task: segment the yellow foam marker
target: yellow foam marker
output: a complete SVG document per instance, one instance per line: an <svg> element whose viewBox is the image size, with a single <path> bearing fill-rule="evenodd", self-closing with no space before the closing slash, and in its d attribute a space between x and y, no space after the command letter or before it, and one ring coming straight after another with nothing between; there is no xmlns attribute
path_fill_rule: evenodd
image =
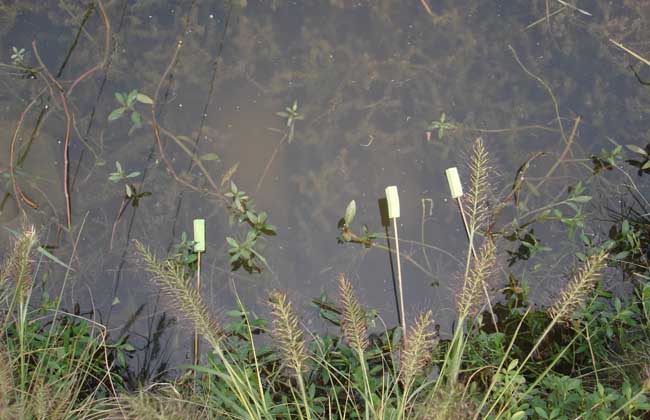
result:
<svg viewBox="0 0 650 420"><path fill-rule="evenodd" d="M446 176L448 181L449 187L451 193L451 197L455 199L460 198L463 194L462 184L461 183L457 168L455 166L450 168L446 169Z"/></svg>
<svg viewBox="0 0 650 420"><path fill-rule="evenodd" d="M194 252L205 252L206 247L205 240L205 219L193 219L194 235Z"/></svg>
<svg viewBox="0 0 650 420"><path fill-rule="evenodd" d="M390 186L385 188L386 200L387 198L388 216L390 218L400 218L400 205L399 201L398 190L396 186Z"/></svg>

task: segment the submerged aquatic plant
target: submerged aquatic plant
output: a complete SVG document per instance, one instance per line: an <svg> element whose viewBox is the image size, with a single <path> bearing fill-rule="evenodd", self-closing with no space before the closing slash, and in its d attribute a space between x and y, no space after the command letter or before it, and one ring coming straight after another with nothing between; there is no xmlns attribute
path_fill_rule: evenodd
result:
<svg viewBox="0 0 650 420"><path fill-rule="evenodd" d="M129 133L142 126L142 117L139 111L136 110L135 106L138 102L143 104L152 105L153 101L150 97L142 93L138 92L138 90L133 90L125 93L116 92L115 97L120 106L116 108L109 114L108 119L110 122L121 118L126 113L130 113L130 119L133 125L129 131Z"/></svg>
<svg viewBox="0 0 650 420"><path fill-rule="evenodd" d="M230 191L224 194L231 201L228 207L230 213L230 224L236 221L241 225L248 225L248 230L244 240L238 240L230 236L226 237L226 241L229 247L230 262L234 270L241 267L250 272L261 272L262 268L257 261L258 260L270 270L267 260L258 250L254 248L258 241L263 236L272 236L276 234L276 227L268 222L268 216L266 212L257 212L254 206L253 200L247 195L245 191L239 189L235 183L231 180L230 185Z"/></svg>
<svg viewBox="0 0 650 420"><path fill-rule="evenodd" d="M295 125L296 120L304 120L304 116L298 112L298 102L294 101L291 107L285 107L285 110L283 111L276 112L276 115L281 117L286 118L286 126L288 130L287 139L288 143L292 143L294 137Z"/></svg>
<svg viewBox="0 0 650 420"><path fill-rule="evenodd" d="M454 129L456 127L453 123L446 120L446 115L443 111L438 121L434 121L429 124L426 129L427 141L431 142L431 133L437 131L438 140L442 140L446 131Z"/></svg>

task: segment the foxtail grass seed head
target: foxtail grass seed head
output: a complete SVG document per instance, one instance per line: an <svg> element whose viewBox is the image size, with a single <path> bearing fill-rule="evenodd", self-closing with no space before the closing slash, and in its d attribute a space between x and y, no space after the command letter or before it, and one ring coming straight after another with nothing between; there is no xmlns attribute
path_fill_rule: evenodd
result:
<svg viewBox="0 0 650 420"><path fill-rule="evenodd" d="M487 199L491 189L489 178L492 172L489 156L482 139L480 137L475 140L473 147L472 156L469 161L470 179L470 185L469 192L464 195L466 206L468 211L470 230L475 231L488 220L490 213L487 204Z"/></svg>
<svg viewBox="0 0 650 420"><path fill-rule="evenodd" d="M302 373L305 367L305 362L307 358L306 347L302 332L299 326L297 318L292 308L291 302L287 298L285 294L274 290L270 295L269 300L273 316L272 331L273 339L284 355L285 361L294 371L298 375Z"/></svg>
<svg viewBox="0 0 650 420"><path fill-rule="evenodd" d="M0 298L3 297L5 290L15 288L21 291L25 296L32 284L31 269L31 254L37 242L37 236L34 227L31 226L24 229L15 241L12 251L10 251L7 257L0 267ZM7 287L6 284L11 279L16 284L12 287Z"/></svg>
<svg viewBox="0 0 650 420"><path fill-rule="evenodd" d="M142 258L145 268L152 276L152 281L159 286L165 295L169 298L173 305L182 315L191 320L197 330L213 347L217 347L222 334L218 324L204 302L199 292L194 288L190 277L186 275L184 267L170 260L159 260L140 242L136 240L135 245L138 253Z"/></svg>
<svg viewBox="0 0 650 420"><path fill-rule="evenodd" d="M478 257L472 260L472 264L464 281L463 287L459 295L458 304L458 309L460 314L465 315L469 314L473 308L479 304L484 294L483 291L488 279L494 271L496 260L496 247L494 243L490 238L486 238L480 250Z"/></svg>
<svg viewBox="0 0 650 420"><path fill-rule="evenodd" d="M365 312L360 304L358 299L355 294L351 283L346 279L344 274L340 273L338 278L339 288L339 294L341 302L342 310L341 326L345 337L350 347L358 351L362 351L366 349L368 345L368 339Z"/></svg>
<svg viewBox="0 0 650 420"><path fill-rule="evenodd" d="M557 301L548 310L550 316L559 320L568 321L571 317L577 308L583 305L586 300L591 294L601 274L601 272L606 265L606 260L608 255L607 251L603 250L598 253L587 257L583 264L576 272L569 283L561 293Z"/></svg>
<svg viewBox="0 0 650 420"><path fill-rule="evenodd" d="M399 199L398 190L396 186L390 186L385 188L385 193L387 201L388 212L388 216L390 219L399 218L400 216L400 204Z"/></svg>
<svg viewBox="0 0 650 420"><path fill-rule="evenodd" d="M433 322L432 315L432 311L429 310L420 314L413 325L410 329L402 345L402 349L400 359L400 376L401 380L405 385L411 383L419 375L420 375L431 359L431 352L436 343L435 334L432 330Z"/></svg>

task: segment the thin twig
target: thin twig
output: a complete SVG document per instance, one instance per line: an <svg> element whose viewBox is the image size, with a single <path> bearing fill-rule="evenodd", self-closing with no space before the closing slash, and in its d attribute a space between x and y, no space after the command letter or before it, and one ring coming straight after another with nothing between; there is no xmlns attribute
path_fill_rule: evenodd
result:
<svg viewBox="0 0 650 420"><path fill-rule="evenodd" d="M559 157L554 163L545 176L540 181L536 186L536 189L539 189L551 176L559 166L565 159L575 139L576 133L582 117L578 116L575 120L570 135L563 151Z"/></svg>
<svg viewBox="0 0 650 420"><path fill-rule="evenodd" d="M261 175L256 186L255 193L259 192L263 182L266 177L275 158L281 146L288 137L286 133L277 144L268 160L264 170Z"/></svg>
<svg viewBox="0 0 650 420"><path fill-rule="evenodd" d="M543 79L536 75L526 68L519 58L516 52L512 46L508 44L508 47L513 55L516 61L520 66L525 73L539 82L547 91L553 103L557 121L562 137L566 143L568 142L561 119L559 110L559 106L556 98L551 88Z"/></svg>
<svg viewBox="0 0 650 420"><path fill-rule="evenodd" d="M15 147L20 129L23 123L25 116L36 102L42 95L46 89L43 89L27 106L20 115L15 128L10 146L9 171L14 191L14 193L19 209L24 216L25 212L21 204L21 200L34 209L38 208L38 205L26 197L22 191L16 180L14 162Z"/></svg>
<svg viewBox="0 0 650 420"><path fill-rule="evenodd" d="M622 44L612 39L609 39L609 41L632 56L645 64L650 66L650 61L637 53L626 47Z"/></svg>

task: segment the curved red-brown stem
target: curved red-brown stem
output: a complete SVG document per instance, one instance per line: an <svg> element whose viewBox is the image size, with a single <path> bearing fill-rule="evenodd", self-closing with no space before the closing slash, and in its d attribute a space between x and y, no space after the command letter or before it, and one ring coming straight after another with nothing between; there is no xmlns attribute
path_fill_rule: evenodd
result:
<svg viewBox="0 0 650 420"><path fill-rule="evenodd" d="M13 133L10 148L9 171L17 204L20 210L23 214L25 213L21 203L21 200L34 209L38 208L38 205L27 197L22 191L16 180L14 166L14 154L19 132L24 120L25 116L45 91L47 89L43 89L27 106L20 115Z"/></svg>

